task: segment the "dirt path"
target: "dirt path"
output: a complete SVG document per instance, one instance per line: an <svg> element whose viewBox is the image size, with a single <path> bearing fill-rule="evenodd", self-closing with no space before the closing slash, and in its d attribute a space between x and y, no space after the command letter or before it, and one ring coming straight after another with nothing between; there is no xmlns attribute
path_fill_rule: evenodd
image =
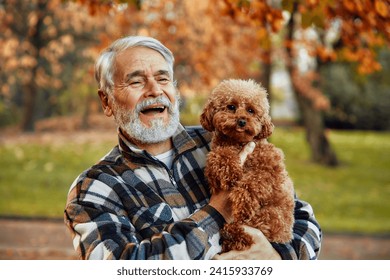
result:
<svg viewBox="0 0 390 280"><path fill-rule="evenodd" d="M48 220L40 219L36 220L32 219L16 219L0 218L0 259L17 260L51 260L49 259L59 260L78 259L74 250L73 250L71 238L63 222L59 220Z"/></svg>
<svg viewBox="0 0 390 280"><path fill-rule="evenodd" d="M0 218L0 259L5 260L62 260L77 259L76 253L73 249L69 233L65 226L61 220L27 219L18 219ZM342 260L344 259L351 260L364 259L362 260L375 259L390 259L390 236L384 236L380 237L359 235L329 234L325 233L323 243L320 259L325 260Z"/></svg>

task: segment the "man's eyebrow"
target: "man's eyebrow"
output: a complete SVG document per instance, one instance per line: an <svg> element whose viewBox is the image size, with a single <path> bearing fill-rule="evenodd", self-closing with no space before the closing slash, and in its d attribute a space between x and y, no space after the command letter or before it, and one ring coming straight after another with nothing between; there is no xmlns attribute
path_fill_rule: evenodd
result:
<svg viewBox="0 0 390 280"><path fill-rule="evenodd" d="M136 77L145 76L145 72L141 70L137 70L137 71L132 72L126 75L126 80L128 81L133 78ZM157 70L153 75L153 76L157 76L164 75L170 76L168 70Z"/></svg>
<svg viewBox="0 0 390 280"><path fill-rule="evenodd" d="M146 75L144 73L144 71L138 70L133 72L132 72L126 75L126 80L128 81L133 78L136 77L142 76Z"/></svg>
<svg viewBox="0 0 390 280"><path fill-rule="evenodd" d="M159 70L153 74L155 75L153 76L165 75L170 76L169 71L165 70Z"/></svg>

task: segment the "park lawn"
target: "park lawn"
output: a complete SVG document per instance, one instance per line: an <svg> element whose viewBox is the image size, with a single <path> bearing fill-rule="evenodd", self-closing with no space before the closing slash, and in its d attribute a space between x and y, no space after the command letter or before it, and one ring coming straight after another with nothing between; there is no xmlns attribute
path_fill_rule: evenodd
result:
<svg viewBox="0 0 390 280"><path fill-rule="evenodd" d="M272 136L271 141L285 152L286 162L289 173L293 179L298 196L302 199L310 202L324 231L331 232L375 233L382 234L390 233L390 133L347 131L329 131L330 140L337 153L341 164L336 168L324 167L310 162L310 155L306 144L303 130L299 128L277 128ZM81 143L69 140L61 144L17 143L0 144L0 216L31 216L62 218L67 193L72 182L79 173L93 164L108 152L116 144L113 140L94 141Z"/></svg>
<svg viewBox="0 0 390 280"><path fill-rule="evenodd" d="M67 141L60 144L41 144L34 142L27 144L9 144L0 146L0 166L1 170L0 175L0 215L7 216L48 217L55 218L62 217L68 191L70 186L79 173L95 163L111 149L116 143L106 140L102 142L91 141L79 144L78 142Z"/></svg>
<svg viewBox="0 0 390 280"><path fill-rule="evenodd" d="M299 129L276 129L271 142L283 149L285 153L287 167L290 175L293 179L298 196L302 199L310 202L315 211L316 217L324 230L335 232L375 233L390 234L390 133L383 133L352 131L327 131L341 165L336 168L320 166L309 161L310 157L303 131Z"/></svg>

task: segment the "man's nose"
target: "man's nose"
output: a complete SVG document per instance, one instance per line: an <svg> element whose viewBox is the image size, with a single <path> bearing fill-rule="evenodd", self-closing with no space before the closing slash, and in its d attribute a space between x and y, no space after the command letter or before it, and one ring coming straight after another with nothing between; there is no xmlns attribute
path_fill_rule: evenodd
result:
<svg viewBox="0 0 390 280"><path fill-rule="evenodd" d="M161 88L161 87L157 81L153 80L149 80L147 83L147 85L145 93L146 96L158 96L162 94L163 92Z"/></svg>

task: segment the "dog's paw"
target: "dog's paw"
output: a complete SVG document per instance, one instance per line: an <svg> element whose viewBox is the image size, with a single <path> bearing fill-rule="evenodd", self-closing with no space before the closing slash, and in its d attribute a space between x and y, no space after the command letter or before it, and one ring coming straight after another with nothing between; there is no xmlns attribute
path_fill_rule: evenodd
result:
<svg viewBox="0 0 390 280"><path fill-rule="evenodd" d="M222 243L222 252L228 252L234 250L239 251L243 251L249 248L254 242L252 238L252 237L245 233L235 237L233 240L224 240Z"/></svg>
<svg viewBox="0 0 390 280"><path fill-rule="evenodd" d="M223 252L227 252L233 250L241 251L246 249L250 247L254 242L251 236L245 232L245 231L240 224L234 223L230 223L232 224L225 224L225 225L221 231L221 236L223 241L222 244L222 250Z"/></svg>

